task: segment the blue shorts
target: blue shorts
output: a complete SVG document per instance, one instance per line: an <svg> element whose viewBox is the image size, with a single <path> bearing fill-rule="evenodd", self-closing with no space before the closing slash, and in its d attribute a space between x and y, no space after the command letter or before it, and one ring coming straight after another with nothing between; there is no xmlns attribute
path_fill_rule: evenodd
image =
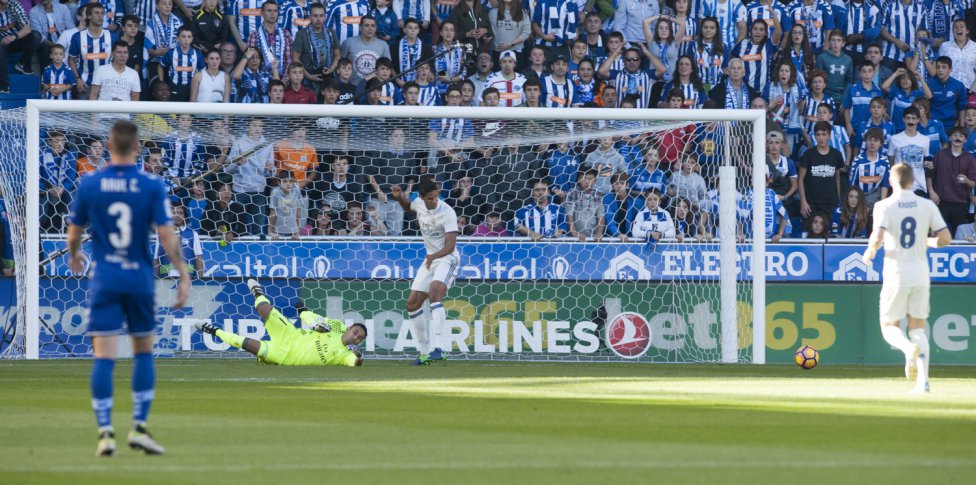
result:
<svg viewBox="0 0 976 485"><path fill-rule="evenodd" d="M100 291L92 294L89 307L87 336L100 336L117 335L122 333L124 321L129 336L143 336L155 334L156 319L153 294L129 294L104 291Z"/></svg>

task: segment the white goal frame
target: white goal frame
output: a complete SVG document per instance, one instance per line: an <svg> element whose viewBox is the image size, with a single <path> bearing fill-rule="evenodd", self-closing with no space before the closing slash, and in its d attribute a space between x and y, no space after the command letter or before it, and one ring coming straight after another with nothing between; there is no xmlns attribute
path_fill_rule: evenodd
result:
<svg viewBox="0 0 976 485"><path fill-rule="evenodd" d="M132 103L93 101L28 100L26 106L26 221L40 221L40 115L44 112L77 113L148 114L164 115L177 114L195 115L341 117L505 119L583 121L687 121L752 122L752 167L765 167L766 112L762 110L678 110L668 109L548 108L524 108L516 110L492 107L403 107L348 105L290 105L146 102ZM738 363L738 336L736 278L736 224L725 223L720 226L720 253L721 363ZM39 360L40 246L40 231L24 231L26 235L25 288L25 359ZM766 277L765 238L753 238L750 262L752 267L752 364L765 364L765 283ZM760 170L753 170L752 234L765 234L765 180ZM721 166L720 171L720 192L735 193L735 167ZM720 219L726 221L735 221L735 197L720 198ZM729 160L730 132L725 129L725 159Z"/></svg>

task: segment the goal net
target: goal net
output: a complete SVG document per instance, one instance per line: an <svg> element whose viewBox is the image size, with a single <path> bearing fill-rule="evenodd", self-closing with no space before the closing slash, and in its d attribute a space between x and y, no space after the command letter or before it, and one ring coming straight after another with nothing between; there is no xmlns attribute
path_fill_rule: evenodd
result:
<svg viewBox="0 0 976 485"><path fill-rule="evenodd" d="M250 355L194 330L192 323L205 320L249 338L268 338L247 291L246 279L257 278L284 315L294 318L297 299L321 315L365 324L370 332L362 347L367 358L404 359L416 355L416 338L403 303L425 252L415 215L403 212L388 194L394 184L415 198L418 181L431 176L458 215L460 266L444 301L449 321L452 358L486 359L675 362L765 362L764 239L767 229L765 172L751 167L763 163L764 115L761 111L427 107L221 105L182 103L41 102L0 113L0 176L9 277L0 277L0 312L3 327L2 358L56 358L89 356L90 340L84 337L89 265L81 275L70 273L65 252L66 215L78 178L107 164L106 136L115 118L130 118L140 127L142 169L163 176L183 222L183 250L194 272L189 304L179 311L168 307L176 292L165 256L156 262L157 355L242 358Z"/></svg>

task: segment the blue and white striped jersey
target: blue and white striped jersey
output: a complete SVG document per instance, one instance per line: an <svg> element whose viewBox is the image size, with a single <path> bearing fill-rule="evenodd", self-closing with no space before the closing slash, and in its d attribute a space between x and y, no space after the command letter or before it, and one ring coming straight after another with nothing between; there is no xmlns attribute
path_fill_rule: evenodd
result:
<svg viewBox="0 0 976 485"><path fill-rule="evenodd" d="M735 44L738 36L738 22L746 22L747 15L747 11L741 0L701 0L692 3L696 18L701 19L708 17L716 17L718 21L723 43L727 48Z"/></svg>
<svg viewBox="0 0 976 485"><path fill-rule="evenodd" d="M147 23L148 19L152 19L156 13L156 0L133 0L134 6L132 14L140 18L143 25Z"/></svg>
<svg viewBox="0 0 976 485"><path fill-rule="evenodd" d="M881 18L883 27L894 37L914 48L916 43L915 37L918 29L925 27L925 16L924 5L916 0L908 0L907 4L900 0L890 0L883 8ZM894 43L885 40L884 45L883 56L894 61L905 61L906 52L900 50Z"/></svg>
<svg viewBox="0 0 976 485"><path fill-rule="evenodd" d="M676 231L674 223L668 211L660 208L652 210L646 206L637 213L631 226L631 235L637 239L646 239L649 243L654 241L650 236L650 232L660 232L663 238L672 238L676 236Z"/></svg>
<svg viewBox="0 0 976 485"><path fill-rule="evenodd" d="M870 120L870 102L875 97L885 97L881 89L872 83L870 88L865 88L862 83L859 81L849 87L845 92L842 104L843 109L851 109L851 126L854 127L865 121Z"/></svg>
<svg viewBox="0 0 976 485"><path fill-rule="evenodd" d="M539 25L543 33L556 36L554 41L546 41L538 36L535 41L536 45L553 46L561 46L576 38L578 12L577 5L574 0L537 0L532 12L532 22Z"/></svg>
<svg viewBox="0 0 976 485"><path fill-rule="evenodd" d="M261 8L265 0L229 0L223 14L235 16L235 23L242 41L246 44L251 34L259 29L263 21L262 17Z"/></svg>
<svg viewBox="0 0 976 485"><path fill-rule="evenodd" d="M829 141L829 146L835 149L842 154L846 156L845 145L850 145L850 140L846 131L843 127L837 125L833 125ZM813 130L807 133L811 141L816 144Z"/></svg>
<svg viewBox="0 0 976 485"><path fill-rule="evenodd" d="M110 63L111 46L116 38L112 32L103 29L99 37L93 38L88 30L83 30L75 33L72 37L68 51L68 55L76 59L79 77L87 84L91 84L96 68Z"/></svg>
<svg viewBox="0 0 976 485"><path fill-rule="evenodd" d="M538 233L545 237L554 237L558 231L566 232L568 228L565 218L565 213L560 205L552 203L547 204L545 207L541 207L533 201L518 210L513 221L513 233L518 226L523 226L530 230Z"/></svg>
<svg viewBox="0 0 976 485"><path fill-rule="evenodd" d="M869 119L853 126L854 133L851 139L851 147L855 150L855 154L866 152L866 142L863 137L870 128L879 128L884 134L881 147L887 147L891 136L897 133L892 122L884 120L879 124L875 124Z"/></svg>
<svg viewBox="0 0 976 485"><path fill-rule="evenodd" d="M755 44L749 39L742 41L733 48L731 54L731 58L742 58L745 68L745 79L746 83L758 92L763 92L770 78L770 68L775 48L771 42L767 39L763 44Z"/></svg>
<svg viewBox="0 0 976 485"><path fill-rule="evenodd" d="M703 51L698 49L698 43L694 41L690 41L683 44L682 54L691 55L697 64L700 78L703 84L709 88L715 86L722 78L723 74L723 70L727 65L729 58L728 54L729 52L727 45L722 53L714 53L712 43L705 43Z"/></svg>
<svg viewBox="0 0 976 485"><path fill-rule="evenodd" d="M423 24L423 22L430 22L431 18L430 6L430 2L426 0L401 0L401 4L400 8L396 13L399 20L404 20L412 18Z"/></svg>
<svg viewBox="0 0 976 485"><path fill-rule="evenodd" d="M245 68L242 74L242 77L237 89L237 95L236 102L245 104L258 103L268 103L268 98L269 84L272 76L270 69L261 69L256 73L249 68Z"/></svg>
<svg viewBox="0 0 976 485"><path fill-rule="evenodd" d="M844 49L848 52L855 52L860 53L865 51L868 42L877 39L880 35L880 10L872 0L863 0L861 3L849 2L844 24L837 26L847 35L863 33L865 36L865 42L853 44L846 44Z"/></svg>
<svg viewBox="0 0 976 485"><path fill-rule="evenodd" d="M559 83L554 80L551 75L544 75L541 80L542 86L542 94L541 103L544 107L553 108L562 108L569 107L574 97L575 86L568 78L564 78L563 82Z"/></svg>
<svg viewBox="0 0 976 485"><path fill-rule="evenodd" d="M186 52L182 51L180 47L176 47L168 52L161 60L162 66L167 69L169 77L174 86L190 86L192 79L196 72L205 68L204 57L202 53L196 49L192 47Z"/></svg>
<svg viewBox="0 0 976 485"><path fill-rule="evenodd" d="M60 187L70 193L74 191L78 180L77 165L77 161L75 155L67 149L60 154L56 154L49 146L42 149L40 160L40 178L43 189Z"/></svg>
<svg viewBox="0 0 976 485"><path fill-rule="evenodd" d="M746 22L747 28L751 25L754 20L764 20L769 28L767 38L772 39L774 31L774 26L773 15L779 20L782 28L782 24L787 14L786 8L777 0L772 0L771 5L764 5L758 0L746 7ZM788 31L782 34L787 35Z"/></svg>
<svg viewBox="0 0 976 485"><path fill-rule="evenodd" d="M447 19L450 16L451 10L459 4L460 0L434 0L434 10L433 14L442 21Z"/></svg>
<svg viewBox="0 0 976 485"><path fill-rule="evenodd" d="M178 43L177 36L177 30L184 24L176 15L170 14L167 20L163 20L157 12L146 24L145 39L148 48L153 49L166 48L175 49ZM160 62L162 58L157 56L147 60L153 62Z"/></svg>
<svg viewBox="0 0 976 485"><path fill-rule="evenodd" d="M337 3L327 12L326 27L330 28L335 32L340 45L348 38L359 36L360 30L360 19L369 13L369 4L364 0L355 0L348 2Z"/></svg>
<svg viewBox="0 0 976 485"><path fill-rule="evenodd" d="M618 94L618 104L626 95L637 95L639 99L636 107L640 109L651 107L650 99L652 88L655 82L652 75L647 70L640 70L635 73L631 73L625 70L621 70L617 75L613 82Z"/></svg>
<svg viewBox="0 0 976 485"><path fill-rule="evenodd" d="M305 0L305 5L301 5L295 0L285 0L280 4L279 19L279 27L290 31L294 39L298 32L306 27L310 24L310 16L309 7L311 3L310 0Z"/></svg>
<svg viewBox="0 0 976 485"><path fill-rule="evenodd" d="M877 159L873 161L869 160L866 153L862 153L855 157L851 165L849 176L849 181L850 185L859 187L866 194L870 194L883 187L891 189L889 179L890 165L887 156L882 153L878 154Z"/></svg>
<svg viewBox="0 0 976 485"><path fill-rule="evenodd" d="M97 0L105 9L104 19L102 27L106 29L113 23L121 24L121 18L127 13L125 9L125 2L121 0ZM85 3L91 3L90 1Z"/></svg>
<svg viewBox="0 0 976 485"><path fill-rule="evenodd" d="M442 118L438 119L433 119L429 122L428 127L429 131L436 133L438 141L447 141L455 143L459 143L474 136L473 126L470 120L459 118Z"/></svg>
<svg viewBox="0 0 976 485"><path fill-rule="evenodd" d="M924 9L925 13L925 24L932 38L940 38L945 41L951 41L953 36L952 29L952 23L958 19L965 19L965 8L959 0L949 0L948 4L943 0L926 0Z"/></svg>
<svg viewBox="0 0 976 485"><path fill-rule="evenodd" d="M804 103L804 107L802 115L803 119L803 130L807 133L813 133L813 129L816 122L817 108L820 104L826 104L834 108L835 115L836 113L836 104L833 99L833 98L825 94L823 95L822 99L818 100L814 99L812 95L808 93L803 99Z"/></svg>
<svg viewBox="0 0 976 485"><path fill-rule="evenodd" d="M73 87L77 81L73 73L66 63L62 63L61 68L56 68L53 64L46 67L42 73L41 82L42 85L63 87L66 86ZM43 93L43 99L72 100L70 89L58 95L52 95L48 90Z"/></svg>
<svg viewBox="0 0 976 485"><path fill-rule="evenodd" d="M434 82L429 84L420 86L419 93L418 104L422 106L437 106L441 104L440 92L437 85Z"/></svg>
<svg viewBox="0 0 976 485"><path fill-rule="evenodd" d="M789 13L782 27L784 32L789 32L794 25L803 25L806 29L811 46L816 52L822 51L827 40L824 35L830 30L834 29L834 19L830 4L823 0L813 0L812 4L806 4L804 0L796 0L787 9Z"/></svg>
<svg viewBox="0 0 976 485"><path fill-rule="evenodd" d="M160 145L163 151L163 161L167 169L169 177L187 178L197 175L206 169L204 158L205 145L196 134L192 134L182 139L178 134L174 133L164 137Z"/></svg>

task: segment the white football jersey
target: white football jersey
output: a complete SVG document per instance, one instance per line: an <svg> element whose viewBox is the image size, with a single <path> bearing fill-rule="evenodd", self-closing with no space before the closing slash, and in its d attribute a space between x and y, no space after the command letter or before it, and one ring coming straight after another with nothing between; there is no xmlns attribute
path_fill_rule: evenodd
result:
<svg viewBox="0 0 976 485"><path fill-rule="evenodd" d="M874 230L885 229L883 240L884 254L883 280L885 285L892 285L900 287L928 286L930 282L927 248L927 238L930 231L936 232L947 227L936 205L928 199L920 197L907 190L898 190L890 197L877 203L874 208Z"/></svg>
<svg viewBox="0 0 976 485"><path fill-rule="evenodd" d="M436 208L432 210L427 209L422 198L417 198L411 204L411 209L416 212L418 222L424 241L427 254L433 254L444 248L446 239L446 234L451 232L458 233L457 217L453 208L443 201L439 200ZM449 257L457 257L458 253L456 249Z"/></svg>

